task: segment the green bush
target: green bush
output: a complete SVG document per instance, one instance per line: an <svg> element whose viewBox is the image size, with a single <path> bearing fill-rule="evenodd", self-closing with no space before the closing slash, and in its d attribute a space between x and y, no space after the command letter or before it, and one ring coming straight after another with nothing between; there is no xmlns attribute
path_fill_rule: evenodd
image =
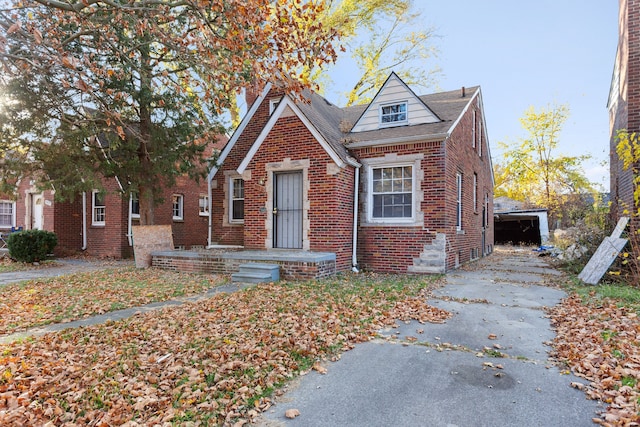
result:
<svg viewBox="0 0 640 427"><path fill-rule="evenodd" d="M51 253L57 244L57 236L52 232L41 230L24 230L26 231L15 232L10 234L7 239L7 245L10 257L20 262L32 263L41 261L45 259L47 255Z"/></svg>

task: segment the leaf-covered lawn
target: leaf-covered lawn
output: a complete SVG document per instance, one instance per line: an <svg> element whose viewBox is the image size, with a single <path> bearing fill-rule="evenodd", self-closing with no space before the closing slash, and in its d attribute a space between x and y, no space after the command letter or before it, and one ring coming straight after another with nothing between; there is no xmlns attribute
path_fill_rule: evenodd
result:
<svg viewBox="0 0 640 427"><path fill-rule="evenodd" d="M65 322L111 311L203 292L224 283L222 276L186 274L157 269L136 269L132 267L114 268L87 273L80 273L53 278L0 286L0 335L23 330L32 327L56 322Z"/></svg>
<svg viewBox="0 0 640 427"><path fill-rule="evenodd" d="M269 396L286 380L313 367L320 371L326 369L317 362L339 357L339 353L373 337L381 327L393 323L393 319L413 319L442 322L450 313L425 305L426 295L433 279L419 277L345 276L320 282L269 284L230 294L221 294L206 300L135 316L124 321L46 335L31 341L0 346L0 425L16 426L29 425L183 425L189 421L202 425L243 425L270 406Z"/></svg>
<svg viewBox="0 0 640 427"><path fill-rule="evenodd" d="M573 387L583 390L590 399L600 399L610 405L601 419L593 419L596 423L608 426L640 426L640 323L635 304L618 299L602 298L595 298L593 294L581 296L576 293L551 310L551 320L558 334L553 343L555 349L552 356L564 363L577 375L586 379L588 383L572 383ZM600 292L604 289L598 288Z"/></svg>

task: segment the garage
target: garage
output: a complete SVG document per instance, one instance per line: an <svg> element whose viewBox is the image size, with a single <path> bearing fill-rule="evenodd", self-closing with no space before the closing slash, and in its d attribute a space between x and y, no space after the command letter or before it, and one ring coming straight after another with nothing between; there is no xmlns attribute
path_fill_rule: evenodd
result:
<svg viewBox="0 0 640 427"><path fill-rule="evenodd" d="M530 210L518 210L494 213L495 244L512 244L539 245L548 243L549 237L549 233L547 213L547 209L534 209Z"/></svg>

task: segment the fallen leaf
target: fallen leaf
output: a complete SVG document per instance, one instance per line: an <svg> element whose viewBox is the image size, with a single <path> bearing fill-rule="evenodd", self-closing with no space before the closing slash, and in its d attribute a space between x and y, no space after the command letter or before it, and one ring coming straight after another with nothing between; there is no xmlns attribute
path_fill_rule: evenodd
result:
<svg viewBox="0 0 640 427"><path fill-rule="evenodd" d="M289 419L293 419L300 415L300 413L298 409L289 409L285 411L285 417Z"/></svg>
<svg viewBox="0 0 640 427"><path fill-rule="evenodd" d="M326 368L319 363L321 362L315 362L312 367L312 369L323 375L327 373L328 372L327 368Z"/></svg>

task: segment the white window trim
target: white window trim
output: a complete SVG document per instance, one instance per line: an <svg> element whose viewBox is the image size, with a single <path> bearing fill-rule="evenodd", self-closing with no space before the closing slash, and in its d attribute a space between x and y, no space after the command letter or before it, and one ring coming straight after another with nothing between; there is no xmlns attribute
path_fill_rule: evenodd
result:
<svg viewBox="0 0 640 427"><path fill-rule="evenodd" d="M208 195L204 194L200 194L199 197L198 202L199 216L208 216L209 214L209 199ZM203 200L204 198L205 202L204 210L202 209L201 202L202 198Z"/></svg>
<svg viewBox="0 0 640 427"><path fill-rule="evenodd" d="M380 128L391 127L401 125L408 124L409 109L409 105L407 100L403 100L405 101L392 102L380 104L378 112L379 114L378 122ZM382 113L384 107L388 107L405 104L405 119L403 120L388 122L383 122L382 117L383 119L383 111Z"/></svg>
<svg viewBox="0 0 640 427"><path fill-rule="evenodd" d="M134 193L132 191L130 194L130 212L131 218L135 219L139 219L140 217L140 213L134 213L133 210ZM140 206L139 201L139 196L136 192L135 194L138 201L138 207Z"/></svg>
<svg viewBox="0 0 640 427"><path fill-rule="evenodd" d="M9 200L0 200L0 203L6 203L11 205L11 224L9 225L2 225L2 227L7 228L16 226L16 205L15 201Z"/></svg>
<svg viewBox="0 0 640 427"><path fill-rule="evenodd" d="M228 184L229 191L228 192L228 215L229 223L234 224L244 224L244 218L240 219L233 218L234 184L234 180L243 180L242 176L230 176ZM245 199L243 196L243 202Z"/></svg>
<svg viewBox="0 0 640 427"><path fill-rule="evenodd" d="M462 228L462 224L463 220L462 216L463 212L462 200L463 192L463 175L459 171L456 175L456 230L461 232Z"/></svg>
<svg viewBox="0 0 640 427"><path fill-rule="evenodd" d="M393 153L381 158L363 159L364 180L363 184L365 207L361 217L363 225L406 226L422 226L424 223L424 214L421 210L421 204L424 198L424 193L422 189L422 185L424 178L424 174L421 164L424 154L400 155ZM373 168L379 168L412 166L412 218L373 218Z"/></svg>
<svg viewBox="0 0 640 427"><path fill-rule="evenodd" d="M279 104L282 100L282 98L274 98L269 100L269 115L273 114L273 113L278 106Z"/></svg>
<svg viewBox="0 0 640 427"><path fill-rule="evenodd" d="M183 221L184 219L184 196L181 194L173 194L172 197L172 217L173 221ZM178 201L179 213L179 215L175 215L175 210L174 208L176 199Z"/></svg>
<svg viewBox="0 0 640 427"><path fill-rule="evenodd" d="M472 144L472 148L476 149L476 142L477 144L476 138L477 138L476 134L477 128L477 120L476 111L474 108L472 111L472 138L471 136Z"/></svg>
<svg viewBox="0 0 640 427"><path fill-rule="evenodd" d="M473 173L473 208L475 213L479 212L478 211L478 177L477 173Z"/></svg>
<svg viewBox="0 0 640 427"><path fill-rule="evenodd" d="M479 157L482 157L482 120L479 120L478 125L478 153Z"/></svg>
<svg viewBox="0 0 640 427"><path fill-rule="evenodd" d="M92 205L92 226L102 226L106 225L106 200L103 201L104 205L100 206L96 206L96 195L100 194L101 192L97 190L93 190L92 193L91 203ZM103 215L104 219L100 221L96 219L97 217L97 209L102 207L103 211Z"/></svg>

